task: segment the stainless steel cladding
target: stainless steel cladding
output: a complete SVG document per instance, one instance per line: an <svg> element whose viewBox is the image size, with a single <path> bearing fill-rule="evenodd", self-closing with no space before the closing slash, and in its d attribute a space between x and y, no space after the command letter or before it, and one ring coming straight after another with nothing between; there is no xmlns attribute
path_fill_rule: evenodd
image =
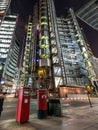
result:
<svg viewBox="0 0 98 130"><path fill-rule="evenodd" d="M49 48L41 48L39 51L39 55L41 55L46 54L47 56L47 54L50 55L50 51Z"/></svg>
<svg viewBox="0 0 98 130"><path fill-rule="evenodd" d="M51 63L50 65L50 59L40 59L39 62L39 67L44 67L45 66L50 67Z"/></svg>
<svg viewBox="0 0 98 130"><path fill-rule="evenodd" d="M46 67L50 66L50 58L49 60L50 56L50 49L49 40L49 36L48 23L49 25L48 20L48 15L46 14L48 14L47 10L48 12L47 8L48 10L47 1L45 0L40 0L40 34L39 35L40 39L39 46L40 44L39 55L40 58L39 63L39 67L45 66Z"/></svg>

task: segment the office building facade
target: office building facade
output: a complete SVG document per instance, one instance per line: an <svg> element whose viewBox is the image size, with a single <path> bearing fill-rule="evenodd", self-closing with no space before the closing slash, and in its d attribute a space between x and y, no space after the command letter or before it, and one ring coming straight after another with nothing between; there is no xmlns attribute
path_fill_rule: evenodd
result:
<svg viewBox="0 0 98 130"><path fill-rule="evenodd" d="M4 0L0 1L2 6L2 8L0 8L0 9L5 11L4 16L2 16L0 28L0 82L1 86L5 86L5 89L9 89L9 90L11 89L9 88L13 86L13 82L15 78L16 71L18 59L19 53L19 44L17 39L15 35L15 31L17 22L17 16L9 14L9 10L10 2L12 1L2 1Z"/></svg>
<svg viewBox="0 0 98 130"><path fill-rule="evenodd" d="M82 20L88 24L96 30L98 30L98 17L97 19L98 15L98 1L96 0L91 0L87 3L82 7L81 7L79 11L78 10L76 14L77 16L78 17Z"/></svg>
<svg viewBox="0 0 98 130"><path fill-rule="evenodd" d="M14 34L16 23L16 16L6 16L1 25L0 30L0 42L1 40L0 45L0 60L3 71L2 76L2 80L4 79L7 84L7 78L8 79L10 79L10 77L14 78L15 74L15 70L17 65L17 63L19 52L19 45L14 35L16 34ZM12 85L12 80L11 83L8 83L10 85ZM9 78L8 77L9 75Z"/></svg>

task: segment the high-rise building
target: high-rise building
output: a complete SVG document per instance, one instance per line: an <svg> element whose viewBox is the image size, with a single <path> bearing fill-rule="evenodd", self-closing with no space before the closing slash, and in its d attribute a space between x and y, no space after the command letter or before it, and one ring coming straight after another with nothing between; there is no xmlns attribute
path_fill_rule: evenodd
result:
<svg viewBox="0 0 98 130"><path fill-rule="evenodd" d="M9 9L10 4L11 0L0 0L0 25L6 15Z"/></svg>
<svg viewBox="0 0 98 130"><path fill-rule="evenodd" d="M90 85L91 83L91 79L95 77L96 76L92 67L89 57L88 49L86 44L85 39L77 21L76 17L73 10L71 8L69 11L69 15L66 17L57 17L56 14L53 0L40 0L39 2L39 6L36 4L34 7L33 18L29 19L28 25L27 28L27 35L25 47L24 56L22 75L22 80L24 76L26 80L22 82L29 84L29 78L32 79L33 84L33 88L42 87L44 86L49 89L54 89L61 85L78 86L83 86Z"/></svg>
<svg viewBox="0 0 98 130"><path fill-rule="evenodd" d="M0 9L4 11L4 17L2 14L0 29L0 83L5 85L5 89L6 87L10 89L13 85L13 81L15 78L16 71L18 59L19 51L19 44L17 39L15 35L15 32L17 20L17 16L13 15L10 14L9 10L10 2L12 1L8 0L9 1L1 0L3 1L0 1L1 5L0 3Z"/></svg>
<svg viewBox="0 0 98 130"><path fill-rule="evenodd" d="M98 30L98 17L97 19L98 15L98 0L91 0L87 3L82 7L81 7L79 11L76 12L78 13L76 13L79 18L88 24L95 29Z"/></svg>

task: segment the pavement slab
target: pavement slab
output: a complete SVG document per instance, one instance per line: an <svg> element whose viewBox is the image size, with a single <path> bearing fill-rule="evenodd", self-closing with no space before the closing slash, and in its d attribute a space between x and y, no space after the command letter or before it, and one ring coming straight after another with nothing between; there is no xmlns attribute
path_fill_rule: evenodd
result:
<svg viewBox="0 0 98 130"><path fill-rule="evenodd" d="M66 102L68 101L63 102L62 109L63 116L62 117L50 116L49 116L45 119L38 119L37 116L37 109L36 111L37 102L35 99L31 99L30 109L30 113L29 120L28 122L22 123L21 124L15 121L17 120L15 118L16 112L17 98L6 98L4 102L4 108L0 118L0 130L98 130L98 99L92 99L92 101L93 107L90 107L87 101L87 104L86 102L84 103L80 101L80 106L79 103L71 101L70 103L70 101ZM68 105L69 104L71 105Z"/></svg>

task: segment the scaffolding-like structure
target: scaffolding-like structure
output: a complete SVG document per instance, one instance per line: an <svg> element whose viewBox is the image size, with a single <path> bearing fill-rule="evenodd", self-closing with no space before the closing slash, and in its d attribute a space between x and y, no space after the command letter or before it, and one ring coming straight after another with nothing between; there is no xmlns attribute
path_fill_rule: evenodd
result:
<svg viewBox="0 0 98 130"><path fill-rule="evenodd" d="M66 18L64 17L57 17L56 14L53 0L40 0L39 3L34 6L33 16L32 21L28 23L28 27L27 31L29 28L29 23L30 25L30 38L28 42L28 30L27 32L27 36L26 40L24 60L23 64L25 64L26 66L26 53L28 54L29 62L27 59L27 66L25 67L24 72L27 72L26 77L32 77L33 84L33 88L38 89L36 88L43 87L44 87L50 90L54 90L60 86L64 85L67 86L81 86L90 85L91 83L89 75L91 75L92 71L90 71L90 62L88 59L88 52L84 38L81 30L79 26L75 15L73 10L71 9L69 10L69 14ZM30 76L29 73L28 67L29 67L31 71ZM29 47L27 49L27 45L28 43Z"/></svg>

